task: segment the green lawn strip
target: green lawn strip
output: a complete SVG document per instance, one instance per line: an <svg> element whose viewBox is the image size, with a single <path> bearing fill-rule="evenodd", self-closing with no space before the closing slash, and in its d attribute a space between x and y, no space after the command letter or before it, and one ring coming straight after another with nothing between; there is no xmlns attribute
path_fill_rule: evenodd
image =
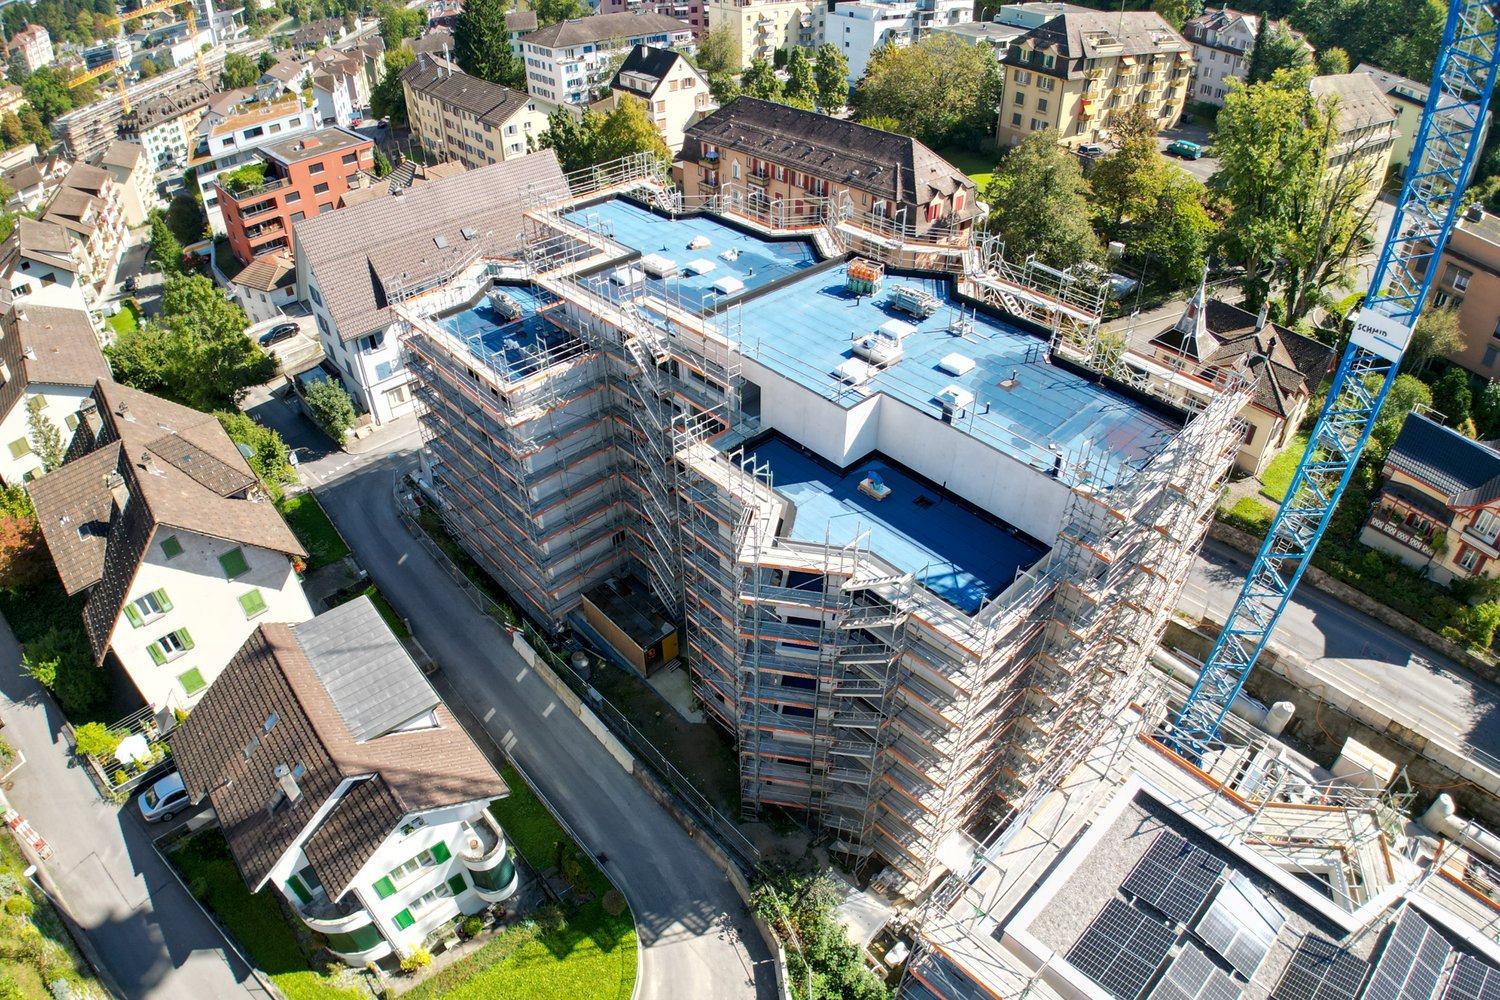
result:
<svg viewBox="0 0 1500 1000"><path fill-rule="evenodd" d="M214 829L195 834L169 857L191 889L225 925L259 968L266 972L289 1000L355 1000L362 997L361 991L330 986L325 977L311 970L272 888L251 894L233 861L221 831Z"/></svg>
<svg viewBox="0 0 1500 1000"><path fill-rule="evenodd" d="M1279 504L1284 498L1306 447L1308 439L1306 433L1295 435L1293 440L1270 462L1261 478L1262 485L1261 494Z"/></svg>
<svg viewBox="0 0 1500 1000"><path fill-rule="evenodd" d="M138 326L138 318L133 310L123 305L118 313L107 318L106 323L117 336L133 332Z"/></svg>
<svg viewBox="0 0 1500 1000"><path fill-rule="evenodd" d="M1269 529L1275 511L1264 503L1252 497L1244 497L1224 516L1224 520L1234 526L1263 537Z"/></svg>
<svg viewBox="0 0 1500 1000"><path fill-rule="evenodd" d="M369 597L379 613L396 636L403 639L409 638L411 634L405 623L378 588L372 584L364 592L365 596Z"/></svg>
<svg viewBox="0 0 1500 1000"><path fill-rule="evenodd" d="M941 156L972 179L982 195L991 178L998 155L957 147L948 147L938 151Z"/></svg>
<svg viewBox="0 0 1500 1000"><path fill-rule="evenodd" d="M293 497L288 497L280 503L280 509L294 533L309 553L308 566L309 571L331 564L347 556L350 550L313 494L309 492Z"/></svg>

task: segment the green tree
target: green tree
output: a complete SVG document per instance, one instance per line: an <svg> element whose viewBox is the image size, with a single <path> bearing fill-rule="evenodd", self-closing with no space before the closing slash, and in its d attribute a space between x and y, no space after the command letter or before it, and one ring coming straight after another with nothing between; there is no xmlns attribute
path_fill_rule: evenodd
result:
<svg viewBox="0 0 1500 1000"><path fill-rule="evenodd" d="M1059 145L1056 131L1047 130L1033 133L1010 150L997 167L984 196L992 208L988 225L1004 241L1006 258L1019 261L1035 253L1040 262L1056 268L1067 268L1086 261L1102 260L1102 247L1089 222L1088 183L1083 177L1077 158Z"/></svg>
<svg viewBox="0 0 1500 1000"><path fill-rule="evenodd" d="M31 449L40 459L44 472L49 472L62 465L66 447L60 428L44 413L47 403L43 396L37 395L28 398L25 405L27 415L28 439Z"/></svg>
<svg viewBox="0 0 1500 1000"><path fill-rule="evenodd" d="M859 119L858 124L866 127L897 134L901 133L901 122L891 116L878 115Z"/></svg>
<svg viewBox="0 0 1500 1000"><path fill-rule="evenodd" d="M1139 137L1125 140L1117 151L1099 160L1095 165L1089 179L1094 203L1099 210L1102 228L1109 239L1116 239L1126 219L1139 217L1154 208L1157 196L1166 183L1168 173L1172 170L1159 151L1154 137Z"/></svg>
<svg viewBox="0 0 1500 1000"><path fill-rule="evenodd" d="M650 152L667 161L671 158L670 152L648 115L644 103L631 95L624 95L613 110L606 115L589 109L578 119L563 108L549 116L549 129L541 136L540 146L554 150L564 171L568 172L604 163L633 153Z"/></svg>
<svg viewBox="0 0 1500 1000"><path fill-rule="evenodd" d="M8 149L22 144L26 140L25 133L18 115L13 111L7 111L0 118L0 138Z"/></svg>
<svg viewBox="0 0 1500 1000"><path fill-rule="evenodd" d="M160 213L154 213L151 222L151 250L164 275L175 275L181 272L183 264L183 247L169 227L164 216Z"/></svg>
<svg viewBox="0 0 1500 1000"><path fill-rule="evenodd" d="M1432 388L1433 406L1443 417L1444 423L1450 427L1461 428L1470 421L1473 399L1468 372L1463 369L1455 366L1449 368Z"/></svg>
<svg viewBox="0 0 1500 1000"><path fill-rule="evenodd" d="M539 27L545 27L558 22L586 17L593 13L592 9L581 0L533 0L532 8L537 15Z"/></svg>
<svg viewBox="0 0 1500 1000"><path fill-rule="evenodd" d="M889 117L901 123L900 131L934 147L971 141L992 133L1000 90L999 66L988 48L972 46L952 35L940 33L909 47L883 46L874 53L854 93L853 104L858 118Z"/></svg>
<svg viewBox="0 0 1500 1000"><path fill-rule="evenodd" d="M820 97L813 66L802 47L796 47L790 52L787 68L789 78L784 87L784 96L792 101L805 104L810 107L816 107Z"/></svg>
<svg viewBox="0 0 1500 1000"><path fill-rule="evenodd" d="M822 109L833 112L843 109L849 100L848 61L833 43L825 43L817 49L813 70L817 91L817 104Z"/></svg>
<svg viewBox="0 0 1500 1000"><path fill-rule="evenodd" d="M221 77L221 83L225 89L235 89L251 87L260 79L262 72L258 67L258 63L245 54L237 52L230 52L225 57Z"/></svg>
<svg viewBox="0 0 1500 1000"><path fill-rule="evenodd" d="M1464 340L1457 309L1429 307L1422 313L1415 326L1412 337L1402 360L1402 369L1417 375L1425 371L1433 360L1457 353L1464 348Z"/></svg>
<svg viewBox="0 0 1500 1000"><path fill-rule="evenodd" d="M1348 54L1343 48L1332 47L1317 53L1316 62L1319 75L1340 75L1349 73L1351 68Z"/></svg>
<svg viewBox="0 0 1500 1000"><path fill-rule="evenodd" d="M710 77L717 74L736 73L741 68L736 61L734 36L727 27L719 26L710 28L699 42L695 58L695 65Z"/></svg>
<svg viewBox="0 0 1500 1000"><path fill-rule="evenodd" d="M1132 243L1171 284L1181 287L1197 279L1205 269L1212 239L1218 227L1205 208L1206 188L1195 179L1177 170L1168 170L1164 184L1157 190L1154 202L1133 227L1135 237L1127 239L1127 244Z"/></svg>
<svg viewBox="0 0 1500 1000"><path fill-rule="evenodd" d="M82 629L55 627L24 646L24 666L25 671L52 690L66 713L77 714L88 712L104 700L106 693L104 673L96 664Z"/></svg>
<svg viewBox="0 0 1500 1000"><path fill-rule="evenodd" d="M1419 406L1433 406L1433 396L1428 387L1413 375L1399 374L1394 382L1372 430L1371 440L1379 446L1373 458L1382 459L1396 439L1409 414ZM1378 380L1373 377L1367 385L1373 390L1378 389Z"/></svg>
<svg viewBox="0 0 1500 1000"><path fill-rule="evenodd" d="M231 439L249 449L251 453L246 460L264 488L272 498L279 501L283 497L284 486L296 480L296 470L290 463L290 448L275 430L257 423L245 412L220 410L214 414Z"/></svg>
<svg viewBox="0 0 1500 1000"><path fill-rule="evenodd" d="M827 873L783 869L765 874L752 890L748 902L752 912L769 926L786 946L788 979L795 1000L888 1000L892 992L867 965L858 946L851 942L837 913L840 897L837 885Z"/></svg>
<svg viewBox="0 0 1500 1000"><path fill-rule="evenodd" d="M1153 0L1151 8L1170 24L1173 29L1180 31L1186 21L1200 13L1202 9L1202 3L1195 4L1192 0Z"/></svg>
<svg viewBox="0 0 1500 1000"><path fill-rule="evenodd" d="M391 173L393 168L391 162L383 151L378 146L373 149L373 172L376 179L385 177Z"/></svg>
<svg viewBox="0 0 1500 1000"><path fill-rule="evenodd" d="M1440 0L1320 0L1308 4L1305 11L1294 15L1297 24L1307 31L1309 41L1321 51L1336 47L1344 49L1351 65L1370 62L1388 71L1425 82L1430 79L1448 6Z"/></svg>
<svg viewBox="0 0 1500 1000"><path fill-rule="evenodd" d="M1490 378L1474 399L1473 416L1477 426L1478 436L1480 440L1492 440L1500 435L1500 380Z"/></svg>
<svg viewBox="0 0 1500 1000"><path fill-rule="evenodd" d="M44 124L50 123L53 119L93 99L92 84L85 84L77 88L70 89L60 71L51 66L37 68L26 81L22 88L26 101Z"/></svg>
<svg viewBox="0 0 1500 1000"><path fill-rule="evenodd" d="M257 67L263 75L276 65L278 61L277 57L271 52L267 51L262 53L257 61Z"/></svg>
<svg viewBox="0 0 1500 1000"><path fill-rule="evenodd" d="M782 84L771 63L757 59L752 61L740 78L740 90L746 96L771 101L778 101L782 96Z"/></svg>
<svg viewBox="0 0 1500 1000"><path fill-rule="evenodd" d="M423 10L394 5L390 5L384 8L380 18L380 34L388 51L399 47L405 39L417 37L425 26L426 16Z"/></svg>
<svg viewBox="0 0 1500 1000"><path fill-rule="evenodd" d="M198 200L190 195L180 194L175 196L169 205L164 220L172 234L183 244L196 242L203 237L207 222Z"/></svg>
<svg viewBox="0 0 1500 1000"><path fill-rule="evenodd" d="M411 48L403 44L399 47L387 50L383 58L384 72L381 81L371 93L371 111L378 118L388 118L393 126L404 126L408 120L405 91L400 78L402 72L414 62L415 54Z"/></svg>
<svg viewBox="0 0 1500 1000"><path fill-rule="evenodd" d="M716 101L722 106L742 94L738 80L735 74L726 72L713 74L709 78L709 89Z"/></svg>
<svg viewBox="0 0 1500 1000"><path fill-rule="evenodd" d="M349 429L354 426L355 412L352 399L340 384L328 379L317 379L309 384L305 392L305 399L314 420L331 438L342 444Z"/></svg>
<svg viewBox="0 0 1500 1000"><path fill-rule="evenodd" d="M138 72L141 80L149 79L159 74L160 70L156 63L151 58L144 58L138 66Z"/></svg>
<svg viewBox="0 0 1500 1000"><path fill-rule="evenodd" d="M525 69L514 56L504 22L504 9L499 0L466 0L456 22L454 37L455 45L454 56L460 68L470 74L491 82L518 89L524 87Z"/></svg>
<svg viewBox="0 0 1500 1000"><path fill-rule="evenodd" d="M20 118L26 141L36 144L39 150L47 150L54 144L54 140L41 115L28 106L21 111Z"/></svg>
<svg viewBox="0 0 1500 1000"><path fill-rule="evenodd" d="M1307 67L1311 58L1304 43L1294 35L1285 22L1263 22L1253 48L1247 73L1248 82L1253 84L1269 80L1280 70Z"/></svg>

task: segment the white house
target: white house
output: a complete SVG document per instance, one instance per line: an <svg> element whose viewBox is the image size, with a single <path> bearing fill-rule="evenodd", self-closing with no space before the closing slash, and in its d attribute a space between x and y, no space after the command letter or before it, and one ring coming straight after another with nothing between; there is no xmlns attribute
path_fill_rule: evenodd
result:
<svg viewBox="0 0 1500 1000"><path fill-rule="evenodd" d="M88 592L83 621L98 663L112 654L165 725L175 709L190 709L256 627L264 622L299 622L313 615L293 563L307 555L216 418L103 379L83 405L65 465L28 485L40 526L67 593Z"/></svg>
<svg viewBox="0 0 1500 1000"><path fill-rule="evenodd" d="M824 24L824 41L836 46L848 61L850 85L863 77L873 51L885 45L904 47L915 44L937 27L970 23L973 19L973 5L965 0L847 0L835 4L827 14Z"/></svg>
<svg viewBox="0 0 1500 1000"><path fill-rule="evenodd" d="M127 222L127 215L121 188L109 170L79 162L69 168L61 186L48 204L42 218L44 222L53 223L68 231L80 250L81 278L97 292L106 283L123 251Z"/></svg>
<svg viewBox="0 0 1500 1000"><path fill-rule="evenodd" d="M528 93L555 104L586 104L595 90L607 82L615 57L638 45L692 50L695 30L688 23L652 12L597 14L598 15L557 23L525 35L521 39L526 67Z"/></svg>
<svg viewBox="0 0 1500 1000"><path fill-rule="evenodd" d="M707 77L678 52L636 45L630 52L611 81L611 105L620 95L628 94L645 102L648 115L661 133L668 147L675 153L682 148L685 128L719 106L709 90Z"/></svg>
<svg viewBox="0 0 1500 1000"><path fill-rule="evenodd" d="M1278 23L1253 14L1222 7L1208 10L1184 23L1181 34L1191 44L1194 63L1194 76L1189 92L1189 100L1222 106L1231 79L1245 80L1248 76L1250 59L1260 30L1272 30ZM1299 32L1291 31L1292 37L1302 43L1311 58L1314 51Z"/></svg>
<svg viewBox="0 0 1500 1000"><path fill-rule="evenodd" d="M35 451L30 428L29 408L33 399L41 399L40 415L59 431L64 449L79 421L78 411L98 380L112 377L87 313L80 308L67 308L11 299L10 293L0 290L0 409L0 480L9 485L27 482L43 473L43 458Z"/></svg>
<svg viewBox="0 0 1500 1000"><path fill-rule="evenodd" d="M258 258L244 268L231 280L232 295L245 310L252 326L284 315L286 308L297 301L295 268L289 256L281 254Z"/></svg>
<svg viewBox="0 0 1500 1000"><path fill-rule="evenodd" d="M122 140L116 140L109 145L100 159L99 166L110 174L118 187L126 226L133 227L144 224L152 210L163 206L154 183L154 164L148 157L143 146Z"/></svg>
<svg viewBox="0 0 1500 1000"><path fill-rule="evenodd" d="M50 302L86 309L93 300L95 290L84 281L83 251L66 229L54 223L40 221L22 215L11 234L0 247L0 276L7 291L16 298L46 294Z"/></svg>
<svg viewBox="0 0 1500 1000"><path fill-rule="evenodd" d="M328 949L352 967L410 953L428 942L444 939L464 917L513 896L520 881L504 833L486 807L509 791L489 761L463 730L368 599L363 597L298 625L264 624L251 633L221 678L172 738L174 755L192 800L210 799L237 865L252 892L273 885L309 929L325 937Z"/></svg>
<svg viewBox="0 0 1500 1000"><path fill-rule="evenodd" d="M273 100L244 102L222 111L212 107L198 124L197 143L190 156L188 166L196 171L196 178L203 197L203 206L214 234L222 234L226 232L214 182L219 174L259 159L257 151L264 144L314 129L317 125L317 107L303 104L300 94L292 92Z"/></svg>

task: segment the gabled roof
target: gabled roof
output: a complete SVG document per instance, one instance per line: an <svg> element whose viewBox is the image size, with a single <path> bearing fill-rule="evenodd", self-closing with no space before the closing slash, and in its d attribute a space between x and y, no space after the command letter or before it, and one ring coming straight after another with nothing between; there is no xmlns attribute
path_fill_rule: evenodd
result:
<svg viewBox="0 0 1500 1000"><path fill-rule="evenodd" d="M1389 99L1397 99L1424 106L1431 88L1427 85L1389 72L1369 63L1361 63L1355 68L1355 72L1368 75Z"/></svg>
<svg viewBox="0 0 1500 1000"><path fill-rule="evenodd" d="M966 175L917 140L815 112L743 96L736 98L686 129L683 159L700 163L704 142L722 149L733 150L806 171L837 184L847 184L899 203L928 204L935 194L949 196L961 189L970 193L965 213L976 213L975 185Z"/></svg>
<svg viewBox="0 0 1500 1000"><path fill-rule="evenodd" d="M490 763L461 728L367 598L362 597L299 625L265 624L252 634L173 737L174 755L193 800L210 797L242 876L256 890L288 851L300 846L333 900L341 897L380 844L411 813L501 797L509 792ZM298 798L290 802L276 769L283 766L294 771ZM314 825L314 816L327 805L332 808Z"/></svg>
<svg viewBox="0 0 1500 1000"><path fill-rule="evenodd" d="M290 285L295 282L295 267L292 261L281 255L274 255L255 259L252 263L241 270L233 279L233 284L260 291L270 291Z"/></svg>
<svg viewBox="0 0 1500 1000"><path fill-rule="evenodd" d="M101 198L115 183L113 176L110 172L100 167L79 162L73 164L64 177L62 183L64 188L80 191Z"/></svg>
<svg viewBox="0 0 1500 1000"><path fill-rule="evenodd" d="M87 237L92 235L102 220L104 202L99 198L79 189L64 187L57 192L43 216L43 220Z"/></svg>
<svg viewBox="0 0 1500 1000"><path fill-rule="evenodd" d="M296 223L293 236L299 258L305 259L343 341L349 341L391 324L390 296L398 287L438 275L482 249L485 253L506 254L520 252L526 191L565 192L566 183L553 150L545 149L529 155L458 174Z"/></svg>
<svg viewBox="0 0 1500 1000"><path fill-rule="evenodd" d="M518 112L524 110L531 99L530 95L465 73L454 63L438 56L421 53L401 74L400 79L415 92L422 93L447 106L466 113L491 126L502 126Z"/></svg>
<svg viewBox="0 0 1500 1000"><path fill-rule="evenodd" d="M1386 472L1399 471L1421 482L1437 493L1449 507L1470 507L1486 505L1500 499L1500 452L1488 443L1475 441L1419 413L1412 413L1407 418L1386 459Z"/></svg>
<svg viewBox="0 0 1500 1000"><path fill-rule="evenodd" d="M7 244L7 258L11 247L19 255L45 261L50 265L76 274L79 264L72 256L73 241L66 229L50 221L34 220L24 215L17 220L16 228Z"/></svg>
<svg viewBox="0 0 1500 1000"><path fill-rule="evenodd" d="M1109 12L1105 11L1069 11L1047 21L1013 42L1004 59L1005 63L1052 75L1075 78L1085 73L1083 59L1150 56L1158 53L1189 52L1189 46L1160 15L1150 11ZM1034 49L1057 57L1056 67L1046 70L1026 60L1026 49Z"/></svg>
<svg viewBox="0 0 1500 1000"><path fill-rule="evenodd" d="M639 45L635 45L620 66L610 84L612 89L624 89L644 97L651 97L682 56L673 50ZM643 89L623 80L627 74L636 74L654 81L650 89Z"/></svg>
<svg viewBox="0 0 1500 1000"><path fill-rule="evenodd" d="M527 32L537 30L539 22L534 10L523 10L505 13L505 27L507 32Z"/></svg>
<svg viewBox="0 0 1500 1000"><path fill-rule="evenodd" d="M128 171L134 169L146 152L143 147L135 143L122 140L115 140L107 147L100 160L102 166L113 166L122 168Z"/></svg>
<svg viewBox="0 0 1500 1000"><path fill-rule="evenodd" d="M522 42L546 48L555 48L610 41L617 38L627 39L659 34L691 33L694 29L688 23L652 11L597 14L587 17L560 22L522 36Z"/></svg>
<svg viewBox="0 0 1500 1000"><path fill-rule="evenodd" d="M29 387L41 385L89 387L99 380L112 377L87 314L81 310L29 303L11 304L8 293L0 295L3 313L0 317L0 360L4 361L10 377L0 388L0 416L10 413Z"/></svg>
<svg viewBox="0 0 1500 1000"><path fill-rule="evenodd" d="M1332 96L1338 99L1338 127L1341 133L1397 120L1395 111L1379 84L1367 73L1355 72L1346 74L1329 75L1314 77L1309 84L1312 92L1317 99Z"/></svg>

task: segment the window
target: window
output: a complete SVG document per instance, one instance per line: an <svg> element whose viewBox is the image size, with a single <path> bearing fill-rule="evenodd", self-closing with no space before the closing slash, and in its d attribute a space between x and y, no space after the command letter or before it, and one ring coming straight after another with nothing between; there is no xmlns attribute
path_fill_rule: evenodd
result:
<svg viewBox="0 0 1500 1000"><path fill-rule="evenodd" d="M432 889L411 901L408 910L414 912L419 912L441 899L450 898L454 893L447 882Z"/></svg>
<svg viewBox="0 0 1500 1000"><path fill-rule="evenodd" d="M286 195L285 202L288 204L300 201L301 196L300 191L292 190Z"/></svg>
<svg viewBox="0 0 1500 1000"><path fill-rule="evenodd" d="M316 286L310 286L310 294L315 303L320 306L325 305Z"/></svg>
<svg viewBox="0 0 1500 1000"><path fill-rule="evenodd" d="M320 163L312 163L309 168L309 174L320 174L324 172L325 166Z"/></svg>
<svg viewBox="0 0 1500 1000"><path fill-rule="evenodd" d="M193 648L194 642L186 629L180 629L163 636L147 647L148 654L158 666L185 653Z"/></svg>
<svg viewBox="0 0 1500 1000"><path fill-rule="evenodd" d="M183 552L183 547L178 539L175 535L166 537L161 543L161 549L164 556L168 559L172 559L179 555Z"/></svg>
<svg viewBox="0 0 1500 1000"><path fill-rule="evenodd" d="M317 183L313 190L314 194L326 194L329 190L329 183L325 182Z"/></svg>
<svg viewBox="0 0 1500 1000"><path fill-rule="evenodd" d="M1025 96L1024 92L1017 91L1013 96L1013 104L1018 107L1025 107Z"/></svg>
<svg viewBox="0 0 1500 1000"><path fill-rule="evenodd" d="M319 204L318 209L320 213L325 213L333 211L333 204L331 203L323 203Z"/></svg>
<svg viewBox="0 0 1500 1000"><path fill-rule="evenodd" d="M447 861L452 856L446 842L441 841L393 869L385 878L375 884L376 892L380 895L382 885L388 885L392 893L396 887L411 880L412 877L424 869ZM384 898L391 893L383 893L380 898Z"/></svg>
<svg viewBox="0 0 1500 1000"><path fill-rule="evenodd" d="M1012 127L1019 128L1023 126L1023 116L1019 113L1012 114L1011 123Z"/></svg>
<svg viewBox="0 0 1500 1000"><path fill-rule="evenodd" d="M248 562L241 547L237 547L219 556L218 561L227 579L234 579L248 572Z"/></svg>
<svg viewBox="0 0 1500 1000"><path fill-rule="evenodd" d="M1053 77L1040 76L1037 81L1038 88L1043 92L1050 92L1054 90L1056 85L1056 81Z"/></svg>
<svg viewBox="0 0 1500 1000"><path fill-rule="evenodd" d="M342 158L342 163L346 165L351 165L357 163L358 159L358 153L347 153Z"/></svg>
<svg viewBox="0 0 1500 1000"><path fill-rule="evenodd" d="M204 689L208 685L199 668L193 668L178 676L178 682L186 695L191 696Z"/></svg>
<svg viewBox="0 0 1500 1000"><path fill-rule="evenodd" d="M1020 70L1015 71L1015 83L1019 86L1024 86L1030 84L1032 77L1030 71Z"/></svg>
<svg viewBox="0 0 1500 1000"><path fill-rule="evenodd" d="M254 589L239 597L239 603L247 619L253 619L267 610L267 606L260 589Z"/></svg>
<svg viewBox="0 0 1500 1000"><path fill-rule="evenodd" d="M1449 263L1445 276L1445 282L1457 291L1465 291L1472 275L1470 271L1461 268Z"/></svg>
<svg viewBox="0 0 1500 1000"><path fill-rule="evenodd" d="M1040 113L1045 113L1048 109L1048 100L1044 98L1039 98L1037 102L1037 111Z"/></svg>
<svg viewBox="0 0 1500 1000"><path fill-rule="evenodd" d="M9 451L12 458L17 459L21 458L31 453L31 448L27 439L23 437L11 442L9 446Z"/></svg>
<svg viewBox="0 0 1500 1000"><path fill-rule="evenodd" d="M125 606L124 612L132 627L140 627L145 623L160 617L170 611L173 607L164 589L159 589L134 600Z"/></svg>
<svg viewBox="0 0 1500 1000"><path fill-rule="evenodd" d="M1459 567L1466 571L1474 571L1482 561L1482 554L1477 550L1462 544L1456 563Z"/></svg>
<svg viewBox="0 0 1500 1000"><path fill-rule="evenodd" d="M302 221L306 218L306 213L302 211L296 211L291 217L291 222L295 223Z"/></svg>
<svg viewBox="0 0 1500 1000"><path fill-rule="evenodd" d="M1485 350L1482 361L1482 365L1487 368L1491 368L1495 365L1497 358L1500 358L1500 349L1494 345L1490 345Z"/></svg>

